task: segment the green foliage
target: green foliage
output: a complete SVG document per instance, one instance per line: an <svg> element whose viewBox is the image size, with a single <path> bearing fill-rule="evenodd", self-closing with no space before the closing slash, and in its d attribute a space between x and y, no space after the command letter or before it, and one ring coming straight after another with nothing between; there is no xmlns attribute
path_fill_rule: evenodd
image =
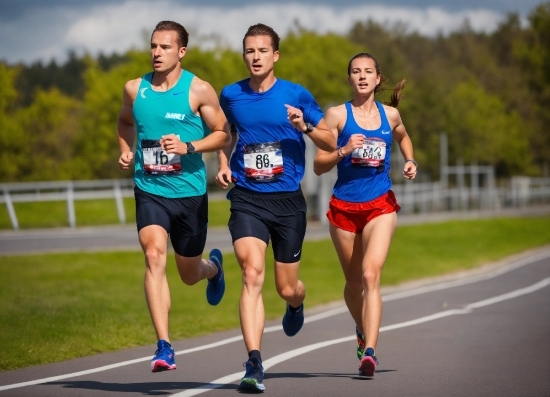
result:
<svg viewBox="0 0 550 397"><path fill-rule="evenodd" d="M506 168L506 177L512 174L525 173L529 171L528 167L531 163L528 141L517 113L507 111L504 104L498 96L489 94L473 81L459 83L454 90L444 100L444 110L452 157L469 162L475 160L487 164L499 165ZM501 175L505 172L501 170Z"/></svg>
<svg viewBox="0 0 550 397"><path fill-rule="evenodd" d="M357 22L346 36L331 34L321 35L302 29L299 25L280 42L281 56L275 68L278 77L296 82L309 89L323 108L339 104L351 98L346 72L348 60L358 52L366 51L375 55L387 80L387 89L378 94L376 99L387 102L393 86L405 77L407 81L399 111L415 146L415 156L432 179L438 179L439 151L439 133L449 133L451 165L459 159L497 166L497 178L513 175L542 175L549 167L550 150L550 1L536 7L529 17L529 26L523 26L518 14L508 14L493 33L474 32L466 20L460 29L446 36L426 37L411 31L403 24L383 25L370 20ZM117 168L118 151L116 127L124 83L151 71L149 51L144 49L120 54L79 59L73 54L65 65L43 64L8 66L0 63L0 165L3 171L0 181L41 180L66 178L83 179L116 178L126 175ZM241 53L223 46L220 39L215 50L205 50L191 46L182 61L182 66L210 83L218 93L226 84L248 77Z"/></svg>
<svg viewBox="0 0 550 397"><path fill-rule="evenodd" d="M351 92L347 80L347 64L350 57L363 50L360 46L355 45L343 37L332 34L320 36L310 32L302 31L298 33L290 33L280 44L280 58L275 67L276 75L302 85L310 91L321 107L334 106L350 99Z"/></svg>
<svg viewBox="0 0 550 397"><path fill-rule="evenodd" d="M154 350L155 336L143 294L144 261L142 252L118 252L114 253L81 253L0 257L0 349L3 353L0 357L0 370L9 370L85 356L103 352L148 345ZM385 285L472 268L533 247L550 243L550 217L445 222L438 224L409 226L397 228L382 276L382 284ZM173 255L168 255L167 270L172 302L170 321L171 338L175 340L197 336L223 330L239 328L238 301L241 290L241 274L234 254L225 254L224 265L227 289L224 298L217 307L209 307L204 296L205 281L191 287L182 285L176 271ZM343 299L344 278L331 241L305 242L300 275L307 288L306 307L311 308L317 305ZM268 254L266 275L263 296L267 319L281 318L284 310L284 303L275 291L271 254Z"/></svg>

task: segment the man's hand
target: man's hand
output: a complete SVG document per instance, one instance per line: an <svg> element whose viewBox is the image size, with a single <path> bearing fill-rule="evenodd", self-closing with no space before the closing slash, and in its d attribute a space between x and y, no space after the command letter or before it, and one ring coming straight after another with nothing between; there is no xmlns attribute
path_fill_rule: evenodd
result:
<svg viewBox="0 0 550 397"><path fill-rule="evenodd" d="M159 142L162 148L166 153L171 154L176 154L181 156L187 154L187 145L183 144L180 140L178 136L174 134L170 134L162 136Z"/></svg>
<svg viewBox="0 0 550 397"><path fill-rule="evenodd" d="M222 168L221 166L216 177L216 183L221 187L226 190L228 186L231 181L231 171L229 167L223 166Z"/></svg>
<svg viewBox="0 0 550 397"><path fill-rule="evenodd" d="M303 118L303 114L301 110L297 108L291 106L285 103L285 107L287 108L287 114L288 118L291 123L298 131L302 132L306 131L307 127Z"/></svg>
<svg viewBox="0 0 550 397"><path fill-rule="evenodd" d="M129 169L134 157L132 152L131 151L127 152L123 152L119 158L118 164L120 169L123 170L127 170Z"/></svg>

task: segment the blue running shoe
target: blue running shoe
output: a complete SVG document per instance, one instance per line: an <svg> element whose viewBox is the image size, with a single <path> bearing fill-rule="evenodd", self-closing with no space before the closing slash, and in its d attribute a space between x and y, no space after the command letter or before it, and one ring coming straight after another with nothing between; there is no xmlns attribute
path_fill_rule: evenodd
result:
<svg viewBox="0 0 550 397"><path fill-rule="evenodd" d="M300 330L304 324L303 303L298 307L294 313L291 312L289 304L287 303L286 311L284 316L282 322L283 329L286 335L291 337L297 334Z"/></svg>
<svg viewBox="0 0 550 397"><path fill-rule="evenodd" d="M176 370L175 355L174 351L169 342L163 340L159 340L157 344L157 349L155 355L151 361L151 369L153 373L171 370Z"/></svg>
<svg viewBox="0 0 550 397"><path fill-rule="evenodd" d="M356 327L357 348L357 356L359 360L361 360L363 356L365 349L366 345L365 344L365 339L364 335L360 332L358 328Z"/></svg>
<svg viewBox="0 0 550 397"><path fill-rule="evenodd" d="M218 269L218 273L212 278L208 279L208 283L206 291L207 300L209 304L214 306L218 304L224 296L225 288L225 284L223 266L223 259L221 251L215 248L210 251L210 260L215 263Z"/></svg>
<svg viewBox="0 0 550 397"><path fill-rule="evenodd" d="M359 376L373 377L375 372L376 366L378 365L378 361L375 355L374 349L370 347L366 349L359 366Z"/></svg>
<svg viewBox="0 0 550 397"><path fill-rule="evenodd" d="M265 386L263 384L263 380L264 374L263 367L260 361L256 358L251 358L242 365L246 367L246 372L239 385L237 389L243 391L260 393L265 390Z"/></svg>

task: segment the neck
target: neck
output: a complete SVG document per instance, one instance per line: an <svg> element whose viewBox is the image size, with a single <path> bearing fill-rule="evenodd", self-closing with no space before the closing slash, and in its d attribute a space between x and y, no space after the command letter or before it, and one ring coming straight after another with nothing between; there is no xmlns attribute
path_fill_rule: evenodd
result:
<svg viewBox="0 0 550 397"><path fill-rule="evenodd" d="M273 73L271 73L266 76L250 76L249 86L253 91L258 92L265 92L269 90L275 83L277 79Z"/></svg>
<svg viewBox="0 0 550 397"><path fill-rule="evenodd" d="M152 86L162 91L166 91L176 85L182 73L182 68L178 65L173 69L168 71L162 72L154 72L152 79Z"/></svg>

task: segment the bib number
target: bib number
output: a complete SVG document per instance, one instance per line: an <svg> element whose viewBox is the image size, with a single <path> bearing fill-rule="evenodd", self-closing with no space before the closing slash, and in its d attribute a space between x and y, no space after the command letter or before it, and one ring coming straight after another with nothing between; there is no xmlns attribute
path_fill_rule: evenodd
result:
<svg viewBox="0 0 550 397"><path fill-rule="evenodd" d="M383 164L386 156L386 142L379 138L366 138L363 144L362 148L358 148L353 151L351 155L351 162L353 166L368 167L378 167Z"/></svg>
<svg viewBox="0 0 550 397"><path fill-rule="evenodd" d="M280 142L271 142L267 143L257 143L246 145L244 148L244 158L245 176L248 180L256 182L271 182L278 179L283 176L284 172L283 157Z"/></svg>
<svg viewBox="0 0 550 397"><path fill-rule="evenodd" d="M182 173L180 158L180 156L174 153L170 154L166 153L160 146L159 140L152 140L144 139L142 142L142 150L145 174L150 175L177 175Z"/></svg>

